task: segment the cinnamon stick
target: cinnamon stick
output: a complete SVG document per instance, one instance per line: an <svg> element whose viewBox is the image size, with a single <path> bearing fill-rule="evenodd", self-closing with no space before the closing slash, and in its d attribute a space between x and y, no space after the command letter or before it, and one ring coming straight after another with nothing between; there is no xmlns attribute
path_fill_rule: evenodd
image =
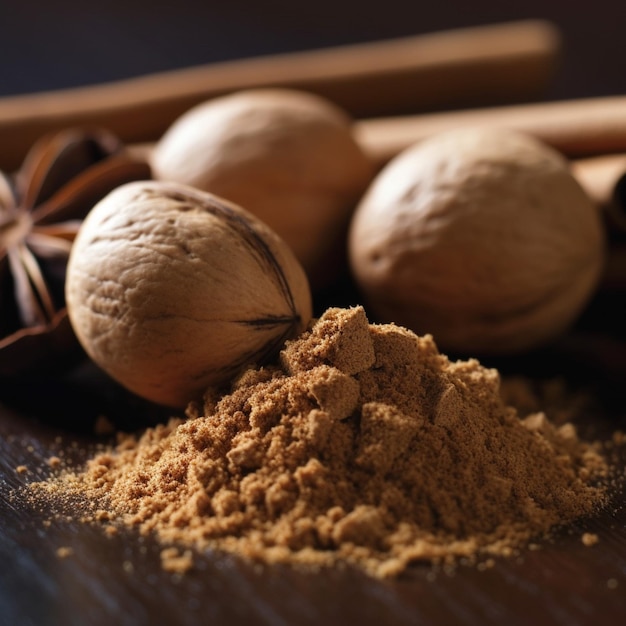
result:
<svg viewBox="0 0 626 626"><path fill-rule="evenodd" d="M626 152L626 95L611 96L464 110L447 112L364 120L355 122L355 132L359 141L375 162L380 166L407 147L437 133L464 126L483 126L509 128L533 135L572 158L620 152Z"/></svg>
<svg viewBox="0 0 626 626"><path fill-rule="evenodd" d="M557 28L542 19L453 30L398 39L217 63L130 79L102 85L0 98L0 169L11 169L17 166L30 146L43 134L72 125L102 125L127 142L155 141L184 110L206 99L247 88L279 86L303 89L328 97L356 117L503 102L520 101L539 94L552 76L560 52L560 36Z"/></svg>
<svg viewBox="0 0 626 626"><path fill-rule="evenodd" d="M609 234L609 242L605 267L599 287L604 292L621 292L626 290L626 154L605 155L577 160L572 163L572 172L591 198L603 211Z"/></svg>
<svg viewBox="0 0 626 626"><path fill-rule="evenodd" d="M572 172L594 202L605 211L609 225L616 229L626 233L626 153L621 154L603 155L572 161Z"/></svg>

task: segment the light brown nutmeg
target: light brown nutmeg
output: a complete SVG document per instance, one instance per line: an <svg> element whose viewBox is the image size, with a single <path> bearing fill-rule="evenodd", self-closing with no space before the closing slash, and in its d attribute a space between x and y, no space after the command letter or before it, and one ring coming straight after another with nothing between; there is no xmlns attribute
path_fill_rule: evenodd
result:
<svg viewBox="0 0 626 626"><path fill-rule="evenodd" d="M69 316L77 336L91 359L112 377L133 392L159 404L180 408L203 394L208 387L225 384L248 364L260 364L279 351L285 340L300 333L311 319L311 297L306 275L288 247L268 226L241 208L212 195L183 185L154 181L143 181L118 187L94 207L82 225L71 251L66 282L66 297Z"/></svg>
<svg viewBox="0 0 626 626"><path fill-rule="evenodd" d="M421 333L432 333L439 346L447 351L472 354L500 354L520 352L541 346L566 330L578 316L595 289L603 264L606 242L599 213L569 171L567 161L556 151L526 135L500 129L464 128L435 136L399 154L375 179L356 211L348 238L352 271L374 317L396 322Z"/></svg>
<svg viewBox="0 0 626 626"><path fill-rule="evenodd" d="M156 179L180 182L217 194L244 207L268 224L289 244L314 284L323 284L338 270L332 264L343 257L347 227L352 211L374 174L373 165L353 137L350 119L341 109L320 96L291 89L260 89L242 91L202 103L178 118L156 145L151 158L152 173Z"/></svg>

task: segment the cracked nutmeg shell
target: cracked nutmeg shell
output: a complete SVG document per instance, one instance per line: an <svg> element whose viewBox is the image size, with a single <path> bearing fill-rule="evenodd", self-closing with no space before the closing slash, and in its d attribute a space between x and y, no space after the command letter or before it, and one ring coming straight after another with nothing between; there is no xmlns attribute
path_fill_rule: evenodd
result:
<svg viewBox="0 0 626 626"><path fill-rule="evenodd" d="M82 354L67 317L64 296L65 270L72 242L83 218L95 203L120 184L150 176L150 166L127 155L119 139L104 129L71 128L42 137L30 150L18 172L11 176L0 172L0 376L11 378L60 370L64 365L72 363Z"/></svg>
<svg viewBox="0 0 626 626"><path fill-rule="evenodd" d="M70 256L66 288L69 316L80 342L96 364L129 390L155 403L180 408L201 397L208 387L225 385L247 365L261 364L277 354L285 340L299 334L311 319L311 294L305 273L288 246L268 226L243 209L216 196L185 185L155 181L129 183L113 191L92 210L80 230Z"/></svg>

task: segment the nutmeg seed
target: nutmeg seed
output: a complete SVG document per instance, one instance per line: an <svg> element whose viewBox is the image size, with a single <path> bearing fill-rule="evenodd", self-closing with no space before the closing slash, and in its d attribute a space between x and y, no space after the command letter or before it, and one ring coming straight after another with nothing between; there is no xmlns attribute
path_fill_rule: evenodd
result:
<svg viewBox="0 0 626 626"><path fill-rule="evenodd" d="M291 247L314 283L321 286L337 273L333 264L345 252L345 236L350 216L358 200L373 176L373 166L354 138L349 118L340 108L320 96L291 89L251 89L208 101L193 108L177 119L156 145L150 160L155 179L180 182L211 192L243 206L273 228Z"/></svg>
<svg viewBox="0 0 626 626"><path fill-rule="evenodd" d="M246 365L262 363L280 349L284 340L301 332L311 318L311 297L306 275L286 244L266 225L241 208L215 196L186 186L156 181L143 181L124 185L113 191L94 207L82 225L71 252L66 281L66 297L69 316L77 336L90 357L113 378L138 395L165 406L182 407L200 396L209 386L225 384Z"/></svg>
<svg viewBox="0 0 626 626"><path fill-rule="evenodd" d="M570 172L566 160L556 151L528 136L500 129L466 128L437 135L402 152L379 174L357 208L351 227L349 246L352 271L372 313L378 320L398 322L420 333L432 333L439 346L448 351L470 354L502 354L529 350L555 338L572 324L596 288L603 263L605 250L604 230L598 212Z"/></svg>

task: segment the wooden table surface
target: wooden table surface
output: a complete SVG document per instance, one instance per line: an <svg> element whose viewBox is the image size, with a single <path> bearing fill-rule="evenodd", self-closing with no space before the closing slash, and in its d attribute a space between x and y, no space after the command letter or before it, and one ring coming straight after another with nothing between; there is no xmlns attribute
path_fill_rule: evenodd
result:
<svg viewBox="0 0 626 626"><path fill-rule="evenodd" d="M317 575L281 567L256 569L228 555L207 553L196 560L196 568L182 577L162 571L157 543L126 531L107 538L102 529L50 515L50 510L10 495L17 487L48 473L47 459L62 452L79 462L86 457L89 445L101 440L90 434L98 414L126 427L140 427L164 415L135 400L88 364L59 379L0 386L0 625L20 625L195 624L199 623L288 625L295 624L472 624L594 626L625 623L626 608L626 491L623 485L612 490L611 504L604 512L559 531L552 540L541 541L539 550L525 551L517 558L498 560L493 568L483 571L463 565L452 575L418 565L398 580L381 582L354 570L329 570ZM596 299L575 329L558 343L538 353L496 364L505 376L524 373L539 381L564 376L573 390L591 390L594 402L578 423L584 436L607 438L614 429L626 429L626 393L622 384L626 361L626 335L621 327L626 308L619 293ZM599 542L588 548L580 541L583 531L598 534ZM72 548L72 555L59 559L58 548ZM626 467L626 446L621 449L619 467ZM20 464L29 468L27 473L15 472Z"/></svg>
<svg viewBox="0 0 626 626"><path fill-rule="evenodd" d="M399 580L380 582L352 570L308 574L281 567L258 570L224 554L207 554L197 559L196 568L181 578L161 570L158 545L129 531L107 538L99 528L50 516L50 512L11 495L16 488L48 471L47 459L62 450L80 462L93 442L92 425L102 412L119 424L138 426L163 416L132 398L88 365L65 377L19 383L0 379L0 626L226 624L311 625L315 624L526 625L600 626L626 623L626 492L623 486L613 492L611 506L597 517L573 525L519 558L500 560L489 570L461 566L453 576L417 565ZM592 5L527 0L514 2L447 0L429 5L403 0L388 0L383 11L373 3L322 1L307 4L237 0L221 5L193 0L172 3L113 0L101 8L76 0L28 0L0 9L0 91L2 95L102 82L139 74L231 58L355 42L514 19L545 18L554 20L564 33L564 59L547 98L582 97L623 93L626 60L622 33L626 7L620 0L598 0ZM598 296L573 331L559 343L529 357L496 364L506 373L522 373L543 379L562 375L575 387L592 387L597 406L580 423L584 433L607 435L616 428L626 429L626 309L624 293ZM600 542L588 548L580 540L582 531L596 533ZM58 548L72 547L72 555L59 559ZM30 468L26 475L15 471L20 464Z"/></svg>

